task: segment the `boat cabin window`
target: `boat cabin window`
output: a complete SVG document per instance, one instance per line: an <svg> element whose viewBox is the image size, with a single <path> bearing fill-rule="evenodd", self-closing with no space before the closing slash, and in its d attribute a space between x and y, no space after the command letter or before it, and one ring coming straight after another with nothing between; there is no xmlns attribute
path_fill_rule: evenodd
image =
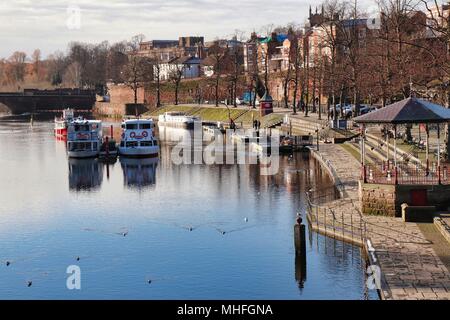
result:
<svg viewBox="0 0 450 320"><path fill-rule="evenodd" d="M69 151L76 151L91 150L91 143L89 142L69 142L69 143L68 147ZM94 145L94 151L97 147L96 143L95 142Z"/></svg>
<svg viewBox="0 0 450 320"><path fill-rule="evenodd" d="M74 127L75 132L85 131L89 131L90 129L89 130L89 125L75 125L75 129Z"/></svg>
<svg viewBox="0 0 450 320"><path fill-rule="evenodd" d="M126 129L129 130L134 130L138 129L138 124L126 124Z"/></svg>
<svg viewBox="0 0 450 320"><path fill-rule="evenodd" d="M151 129L151 123L143 123L141 124L140 125L140 129Z"/></svg>
<svg viewBox="0 0 450 320"><path fill-rule="evenodd" d="M141 141L140 144L141 147L146 147L153 146L153 145L152 141Z"/></svg>
<svg viewBox="0 0 450 320"><path fill-rule="evenodd" d="M126 147L138 147L138 142L136 141L129 141L131 142L126 142Z"/></svg>

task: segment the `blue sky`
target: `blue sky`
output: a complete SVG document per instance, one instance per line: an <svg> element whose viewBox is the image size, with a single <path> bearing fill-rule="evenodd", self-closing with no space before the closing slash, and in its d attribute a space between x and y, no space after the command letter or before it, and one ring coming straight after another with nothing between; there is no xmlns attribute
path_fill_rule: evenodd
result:
<svg viewBox="0 0 450 320"><path fill-rule="evenodd" d="M176 39L180 36L203 35L208 40L213 40L218 37L230 36L237 29L247 32L259 31L262 26L271 23L275 25L285 25L290 22L302 23L307 19L309 4L319 3L313 0L165 0L76 0L71 1L59 0L0 0L0 38L2 42L0 49L0 57L8 57L16 50L21 50L31 54L35 48L40 48L44 56L58 50L64 51L70 41L96 42L107 40L111 42L129 39L134 35L142 33L149 39ZM81 28L68 28L67 23L73 27L77 20L72 12L67 9L73 7L81 8ZM359 0L361 7L373 4L376 0Z"/></svg>

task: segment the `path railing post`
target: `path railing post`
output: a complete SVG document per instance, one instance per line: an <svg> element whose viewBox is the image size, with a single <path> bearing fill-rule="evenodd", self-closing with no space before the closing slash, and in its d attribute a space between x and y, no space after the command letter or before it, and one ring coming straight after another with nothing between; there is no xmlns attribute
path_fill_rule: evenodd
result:
<svg viewBox="0 0 450 320"><path fill-rule="evenodd" d="M438 169L438 183L440 186L442 182L441 177L441 168L439 164Z"/></svg>

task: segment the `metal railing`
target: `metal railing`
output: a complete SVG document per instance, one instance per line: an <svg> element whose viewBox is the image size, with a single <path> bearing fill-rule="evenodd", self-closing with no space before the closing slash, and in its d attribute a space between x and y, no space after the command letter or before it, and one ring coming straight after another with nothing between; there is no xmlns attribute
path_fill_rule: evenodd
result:
<svg viewBox="0 0 450 320"><path fill-rule="evenodd" d="M324 164L331 174L336 186L342 197L345 195L345 186L341 181L335 169L332 165L330 160L325 158L320 152L318 152L312 148L310 148L311 152Z"/></svg>
<svg viewBox="0 0 450 320"><path fill-rule="evenodd" d="M345 205L351 206L345 215L343 210L336 211L336 208L329 205L321 205L317 204L312 201L310 193L306 192L307 213L312 227L318 232L322 231L326 236L330 236L334 238L338 237L345 241L349 241L363 245L367 242L367 223L359 209L351 199L337 200L336 206L341 207Z"/></svg>
<svg viewBox="0 0 450 320"><path fill-rule="evenodd" d="M380 163L378 164L369 164L363 167L363 178L366 183L396 185L394 184L407 185L437 185L441 184L446 185L450 185L450 168L446 163L442 166L438 166L434 164L427 169L420 166L416 166L414 167L405 163L397 164L397 168L385 163Z"/></svg>

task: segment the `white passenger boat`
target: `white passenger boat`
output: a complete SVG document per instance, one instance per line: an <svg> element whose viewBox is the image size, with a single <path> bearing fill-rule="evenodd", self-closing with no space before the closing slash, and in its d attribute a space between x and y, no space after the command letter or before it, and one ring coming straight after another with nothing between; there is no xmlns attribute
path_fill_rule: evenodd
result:
<svg viewBox="0 0 450 320"><path fill-rule="evenodd" d="M68 123L67 153L70 158L82 158L97 157L99 153L102 139L102 122L97 120L87 120L79 118Z"/></svg>
<svg viewBox="0 0 450 320"><path fill-rule="evenodd" d="M154 124L152 119L129 119L122 122L122 139L119 148L119 153L121 156L138 157L157 157L159 153L159 144L157 139L154 134Z"/></svg>
<svg viewBox="0 0 450 320"><path fill-rule="evenodd" d="M256 133L254 132L251 134L244 134L236 132L234 132L231 134L231 138L234 143L241 143L248 144L250 143L257 138Z"/></svg>
<svg viewBox="0 0 450 320"><path fill-rule="evenodd" d="M220 132L222 134L226 133L226 131L222 123L218 122L215 124L211 124L205 125L203 126L203 130L204 134L210 135L214 136L217 132Z"/></svg>
<svg viewBox="0 0 450 320"><path fill-rule="evenodd" d="M54 124L55 122L54 129L54 133L56 137L66 137L67 135L68 124L72 121L74 120L74 110L72 109L66 109L62 111L64 112L63 113L62 117L55 117Z"/></svg>
<svg viewBox="0 0 450 320"><path fill-rule="evenodd" d="M200 117L190 116L182 112L167 112L158 117L158 125L161 126L174 127L178 127L188 129L193 129L196 122L201 122L201 121Z"/></svg>

